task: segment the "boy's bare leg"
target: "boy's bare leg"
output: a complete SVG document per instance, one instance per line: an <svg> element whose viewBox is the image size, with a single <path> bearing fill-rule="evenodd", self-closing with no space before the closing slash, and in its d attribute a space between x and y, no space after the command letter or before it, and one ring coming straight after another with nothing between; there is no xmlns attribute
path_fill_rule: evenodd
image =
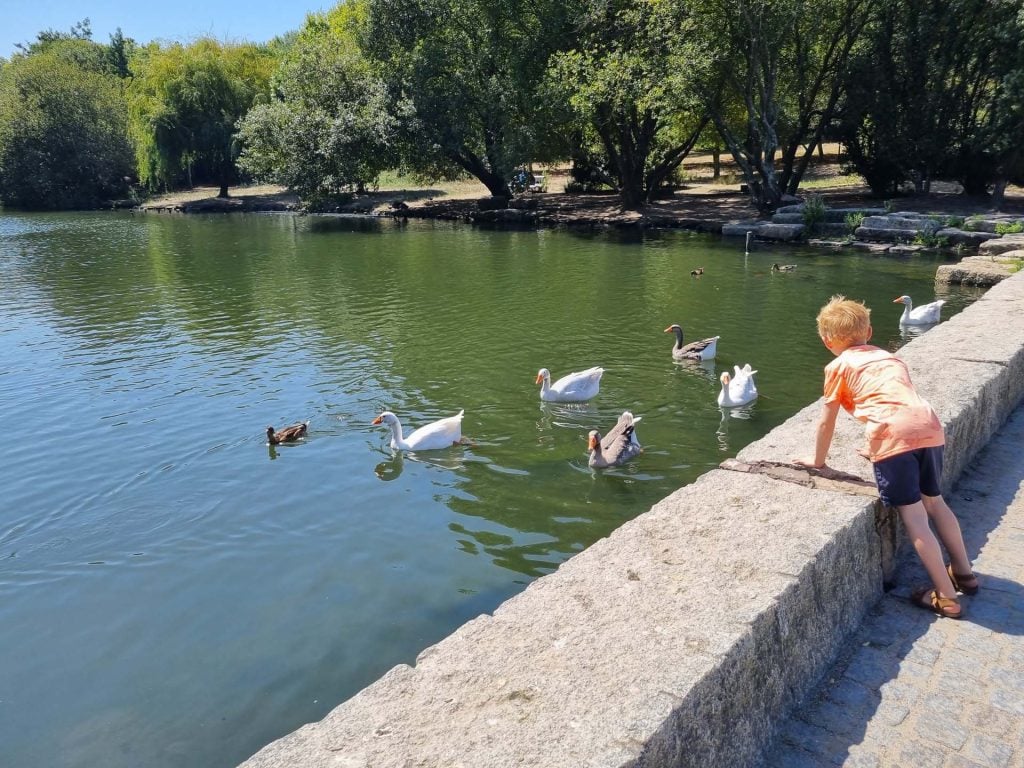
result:
<svg viewBox="0 0 1024 768"><path fill-rule="evenodd" d="M936 497L922 496L922 501L929 517L934 523L938 535L949 554L954 573L966 576L973 572L966 550L960 527L955 515L941 495Z"/></svg>
<svg viewBox="0 0 1024 768"><path fill-rule="evenodd" d="M913 504L898 507L901 518L917 553L920 558L940 597L956 599L956 591L947 572L943 555L937 539L929 525L929 515L922 501Z"/></svg>

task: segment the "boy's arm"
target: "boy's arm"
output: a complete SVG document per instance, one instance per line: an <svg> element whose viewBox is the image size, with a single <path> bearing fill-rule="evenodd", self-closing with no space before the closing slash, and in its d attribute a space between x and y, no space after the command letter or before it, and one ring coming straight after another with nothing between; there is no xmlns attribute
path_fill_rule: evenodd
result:
<svg viewBox="0 0 1024 768"><path fill-rule="evenodd" d="M808 467L819 468L824 466L832 439L840 404L838 400L824 404L816 429L815 452L813 457L794 458L794 463Z"/></svg>

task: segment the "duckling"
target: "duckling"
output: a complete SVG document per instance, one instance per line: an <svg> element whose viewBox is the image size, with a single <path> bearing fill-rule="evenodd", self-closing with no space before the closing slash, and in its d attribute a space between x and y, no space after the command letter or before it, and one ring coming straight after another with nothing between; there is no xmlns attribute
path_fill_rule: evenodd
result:
<svg viewBox="0 0 1024 768"><path fill-rule="evenodd" d="M697 267L697 268L691 271L690 274L692 276L698 276L703 275L704 271L704 267Z"/></svg>
<svg viewBox="0 0 1024 768"><path fill-rule="evenodd" d="M784 271L792 271L797 268L797 264L781 265L777 263L773 263L771 270L779 272Z"/></svg>
<svg viewBox="0 0 1024 768"><path fill-rule="evenodd" d="M272 426L267 426L267 440L270 445L277 445L282 443L293 442L305 437L308 430L309 422L307 421L286 427L276 432Z"/></svg>

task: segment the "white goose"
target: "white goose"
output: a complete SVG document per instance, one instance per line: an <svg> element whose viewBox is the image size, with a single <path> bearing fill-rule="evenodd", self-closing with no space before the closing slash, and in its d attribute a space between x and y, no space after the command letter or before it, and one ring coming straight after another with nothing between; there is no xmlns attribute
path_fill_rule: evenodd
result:
<svg viewBox="0 0 1024 768"><path fill-rule="evenodd" d="M673 324L664 330L665 333L674 332L676 337L676 342L672 349L672 357L677 360L689 359L698 360L710 360L716 357L718 336L712 337L683 345L683 329L677 324Z"/></svg>
<svg viewBox="0 0 1024 768"><path fill-rule="evenodd" d="M900 325L926 325L940 322L940 312L945 300L940 299L914 308L910 296L903 295L893 300L893 303L901 303L905 305L900 321Z"/></svg>
<svg viewBox="0 0 1024 768"><path fill-rule="evenodd" d="M758 397L757 389L752 375L758 372L752 369L748 363L742 369L734 365L734 376L730 377L729 372L722 372L720 379L722 387L717 399L718 405L724 407L732 407L746 405Z"/></svg>
<svg viewBox="0 0 1024 768"><path fill-rule="evenodd" d="M573 372L563 377L552 384L549 370L543 367L538 372L535 383L541 384L540 399L549 402L585 402L597 395L599 391L601 377L604 371L602 367L593 367L580 372Z"/></svg>
<svg viewBox="0 0 1024 768"><path fill-rule="evenodd" d="M386 410L373 420L373 425L385 424L391 429L392 437L390 444L393 450L405 450L409 451L442 449L461 443L461 424L465 410L461 410L458 414L429 423L411 432L407 437L403 437L403 431L400 419L392 412Z"/></svg>
<svg viewBox="0 0 1024 768"><path fill-rule="evenodd" d="M631 412L625 410L619 418L616 424L603 439L597 430L590 431L588 437L588 449L590 453L588 465L593 468L606 468L623 464L641 453L642 449L635 432L635 425L640 421L642 417L634 417Z"/></svg>

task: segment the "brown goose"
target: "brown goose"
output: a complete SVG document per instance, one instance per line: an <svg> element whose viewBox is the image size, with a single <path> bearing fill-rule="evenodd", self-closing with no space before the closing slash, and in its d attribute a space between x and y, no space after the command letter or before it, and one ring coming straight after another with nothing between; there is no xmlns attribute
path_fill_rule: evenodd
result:
<svg viewBox="0 0 1024 768"><path fill-rule="evenodd" d="M690 274L692 276L700 276L704 274L704 268L702 267L697 267L697 268L691 271Z"/></svg>
<svg viewBox="0 0 1024 768"><path fill-rule="evenodd" d="M674 332L676 336L676 342L672 349L672 357L677 360L689 359L698 360L710 360L715 357L717 350L717 341L721 337L717 336L683 345L683 329L677 324L673 324L664 330L665 333Z"/></svg>
<svg viewBox="0 0 1024 768"><path fill-rule="evenodd" d="M634 417L631 412L625 410L619 418L617 424L611 429L606 437L602 438L597 430L590 431L588 437L588 447L590 454L588 465L593 468L603 468L621 465L640 454L642 449L635 432L635 425L640 421L642 417Z"/></svg>
<svg viewBox="0 0 1024 768"><path fill-rule="evenodd" d="M308 421L286 427L276 432L272 426L267 426L267 440L270 445L277 445L282 443L293 442L305 437L307 433L309 423Z"/></svg>
<svg viewBox="0 0 1024 768"><path fill-rule="evenodd" d="M773 263L770 271L792 271L798 269L796 264L781 265L777 263Z"/></svg>

